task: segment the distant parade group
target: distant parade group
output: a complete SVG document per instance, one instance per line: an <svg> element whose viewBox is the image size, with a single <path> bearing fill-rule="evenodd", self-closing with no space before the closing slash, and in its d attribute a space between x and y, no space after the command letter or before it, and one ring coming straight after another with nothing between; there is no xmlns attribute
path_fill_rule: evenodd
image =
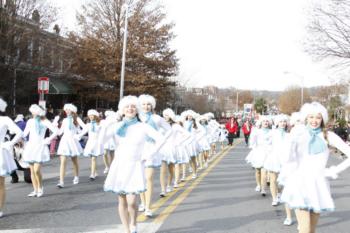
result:
<svg viewBox="0 0 350 233"><path fill-rule="evenodd" d="M22 130L9 116L0 115L0 217L2 217L5 200L5 177L10 175L17 167L14 158L17 143L22 142L22 162L29 166L33 190L27 197L41 197L45 194L41 169L43 164L50 161L50 146L54 141L58 142L56 154L60 156L59 180L56 186L60 189L64 188L67 158L73 162L73 185L79 184L79 156L91 158L91 167L90 180L95 180L97 176L97 157L103 157L105 168L103 172L106 176L103 189L117 194L119 216L126 233L137 233L137 213L141 212L148 217L152 217L152 199L154 174L160 167L160 198L164 197L188 178L185 172L190 172L190 179L196 179L199 170L207 167L217 153L217 144L223 150L226 144L232 146L234 137L240 130L235 119L231 119L224 125L219 124L212 113L199 114L189 109L177 116L172 109L165 109L160 116L155 113L156 101L154 97L145 94L138 96L126 96L119 101L118 111L106 110L103 117L97 110L91 109L87 112L88 124L78 117L78 108L69 102L63 106L64 114L56 117L51 121L46 118L46 109L36 104L31 105L29 111L32 115ZM325 129L328 119L327 109L318 102L304 104L300 111L289 116L285 115L269 116L261 115L253 122L245 118L242 127L246 145L251 149L245 160L255 169L256 191L263 196L267 195L269 185L273 207L284 202L286 213L284 225L293 225L292 210L295 210L298 233L315 233L320 213L334 210L334 204L329 185L329 179L336 179L340 173L350 166L350 160L346 159L337 166L326 167L330 153L329 145L350 156L350 147L334 133ZM4 113L8 104L0 97L0 112ZM82 146L81 139L87 135L86 145Z"/></svg>

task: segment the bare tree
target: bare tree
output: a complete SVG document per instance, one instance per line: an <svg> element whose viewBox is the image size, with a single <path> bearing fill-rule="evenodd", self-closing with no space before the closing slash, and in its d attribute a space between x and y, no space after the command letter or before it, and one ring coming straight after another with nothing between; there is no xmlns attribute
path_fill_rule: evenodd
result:
<svg viewBox="0 0 350 233"><path fill-rule="evenodd" d="M311 20L308 27L309 35L306 42L306 51L315 58L320 60L327 59L331 59L333 68L343 69L350 64L350 1L344 0L329 0L325 1L316 2L311 13Z"/></svg>

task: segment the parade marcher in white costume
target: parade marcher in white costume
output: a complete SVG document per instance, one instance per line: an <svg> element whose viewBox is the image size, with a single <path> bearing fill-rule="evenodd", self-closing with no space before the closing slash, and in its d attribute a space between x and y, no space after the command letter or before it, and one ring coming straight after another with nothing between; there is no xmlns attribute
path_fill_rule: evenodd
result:
<svg viewBox="0 0 350 233"><path fill-rule="evenodd" d="M2 113L6 111L7 103L0 97L0 217L4 216L3 215L3 209L5 201L5 177L10 175L13 171L17 169L17 167L13 157L13 147L16 142L21 138L22 134L21 130L9 117L5 116L1 116ZM5 137L8 130L16 136L10 141L5 141Z"/></svg>
<svg viewBox="0 0 350 233"><path fill-rule="evenodd" d="M107 174L109 170L110 165L112 162L114 158L114 152L116 148L116 145L113 137L110 140L105 143L104 144L104 151L103 160L105 165L104 174ZM101 126L103 127L104 124L108 124L110 122L115 122L115 123L121 120L119 114L113 111L109 110L108 110L106 111L105 112L105 119L101 120Z"/></svg>
<svg viewBox="0 0 350 233"><path fill-rule="evenodd" d="M175 174L174 183L174 188L177 188L180 181L180 166L183 162L182 156L183 151L181 151L180 147L182 143L183 143L191 137L190 133L186 131L183 127L176 123L176 118L175 114L172 110L168 108L163 111L163 115L165 119L171 126L171 132L162 148L161 152L164 156L163 161L163 165L168 166L161 170L161 193L165 197L165 193L171 191L172 181ZM166 180L166 168L168 168L169 174ZM174 170L174 163L175 165L175 173Z"/></svg>
<svg viewBox="0 0 350 233"><path fill-rule="evenodd" d="M154 97L149 95L144 94L139 96L139 102L141 107L141 111L139 115L141 121L149 125L156 130L164 134L171 130L171 126L165 121L166 120L153 112L156 106L156 101ZM145 171L147 187L147 191L140 194L141 200L141 204L138 211L145 211L145 215L149 217L153 216L151 209L151 201L153 190L153 181L154 169L158 167L162 166L161 170L166 169L166 164L162 165L162 161L163 155L160 153L156 153L153 157L148 159L145 164ZM148 139L145 144L144 153L149 153L149 151L153 149L155 145L154 140ZM162 179L162 175L160 178Z"/></svg>
<svg viewBox="0 0 350 233"><path fill-rule="evenodd" d="M289 154L284 154L282 154L286 157L282 157L281 162L281 169L278 178L278 183L280 186L284 186L286 178L288 177L290 173L294 170L297 165L297 163L296 162L288 161L289 157L288 158ZM293 134L293 137L298 137L303 131L305 127L304 121L301 116L300 112L295 112L291 114L290 123L290 127L291 127L289 136ZM292 211L286 203L285 206L286 217L283 223L284 225L288 225L288 226L293 224L292 215ZM289 143L294 140L289 137ZM290 146L287 146L286 149L289 150Z"/></svg>
<svg viewBox="0 0 350 233"><path fill-rule="evenodd" d="M197 162L196 160L199 153L198 142L197 144L195 133L196 135L197 124L194 118L195 114L195 112L191 110L186 111L181 114L185 121L184 123L184 127L187 131L191 133L191 137L188 141L187 148L188 152L190 155L190 164L192 171L192 179L196 179L197 177Z"/></svg>
<svg viewBox="0 0 350 233"><path fill-rule="evenodd" d="M134 96L126 96L119 102L118 109L124 116L122 121L103 128L101 135L102 141L107 141L114 136L117 144L115 153L118 154L118 159L113 160L104 185L104 190L113 192L118 194L118 203L119 215L127 233L136 233L137 201L137 195L146 191L146 184L144 167L145 161L150 160L153 155L157 153L164 141L164 137L157 131L149 125L144 123L140 122L137 115L140 111L138 98ZM154 149L146 154L143 150L145 144L150 137L155 141Z"/></svg>
<svg viewBox="0 0 350 233"><path fill-rule="evenodd" d="M288 153L288 145L289 141L287 129L288 127L288 116L283 114L276 116L274 121L277 126L278 127L272 130L272 146L271 153L267 154L267 157L264 163L264 168L268 171L270 183L270 189L272 197L272 206L277 206L279 202L278 197L278 189L277 178L279 173L281 169L281 161Z"/></svg>
<svg viewBox="0 0 350 233"><path fill-rule="evenodd" d="M212 134L216 133L216 129L214 133L214 131L210 131L207 119L207 117L203 115L196 118L198 119L197 123L198 129L196 135L196 139L200 147L201 152L200 157L200 158L201 167L208 167L208 162L210 151L211 149L215 151L215 147L211 147L213 146L209 143L218 140ZM215 154L214 152L212 153Z"/></svg>
<svg viewBox="0 0 350 233"><path fill-rule="evenodd" d="M350 147L339 137L334 132L329 132L324 128L328 120L328 114L326 108L316 102L304 104L301 110L303 117L306 121L306 126L302 132L297 137L291 136L291 148L289 160L297 164L294 171L286 178L285 185L281 198L282 201L288 204L290 208L295 209L298 223L299 233L315 233L320 213L334 210L334 203L331 195L328 178L336 178L339 173L350 166L350 160L346 160L337 166L326 169L326 165L329 157L329 150L328 145L335 147L341 151L349 157L350 155Z"/></svg>
<svg viewBox="0 0 350 233"><path fill-rule="evenodd" d="M64 110L67 116L63 121L58 134L62 136L57 150L57 154L60 155L60 180L56 187L63 188L64 186L64 180L66 168L66 161L67 157L71 157L73 163L74 175L73 184L79 184L79 171L78 156L81 156L83 154L83 150L79 142L79 138L78 133L86 127L82 120L77 116L77 108L72 104L64 104Z"/></svg>
<svg viewBox="0 0 350 233"><path fill-rule="evenodd" d="M26 127L23 133L24 138L29 135L29 139L24 148L23 155L23 161L29 164L31 173L31 178L34 191L28 194L29 197L41 197L44 192L42 181L41 167L43 163L50 161L50 153L48 145L50 145L52 139L56 137L58 129L47 119L45 117L46 111L40 106L36 104L32 104L29 109L33 117L27 121ZM50 137L45 138L45 133L48 128L52 133Z"/></svg>
<svg viewBox="0 0 350 233"><path fill-rule="evenodd" d="M228 131L226 130L225 125L221 124L223 125L220 125L219 132L219 141L221 148L219 149L223 150L225 147L225 142L227 142Z"/></svg>
<svg viewBox="0 0 350 233"><path fill-rule="evenodd" d="M94 109L90 109L87 113L90 122L86 125L80 134L77 136L79 140L84 135L88 132L88 139L85 146L84 151L83 153L85 157L91 157L91 170L90 177L89 177L91 181L95 180L98 174L97 173L97 157L102 155L104 151L103 150L103 146L99 140L99 136L101 128L100 121L99 113L95 110Z"/></svg>
<svg viewBox="0 0 350 233"><path fill-rule="evenodd" d="M220 124L214 119L215 117L213 113L209 112L210 113L203 114L207 117L208 125L208 138L210 146L211 147L210 152L208 155L210 157L216 154L216 142L219 141L219 138Z"/></svg>
<svg viewBox="0 0 350 233"><path fill-rule="evenodd" d="M254 191L260 192L264 197L266 194L266 185L267 171L263 168L265 160L267 156L271 151L271 144L272 136L270 126L271 122L268 116L261 116L261 128L256 130L256 131L251 139L252 143L251 147L254 151L249 159L251 164L255 169L255 176L257 185Z"/></svg>

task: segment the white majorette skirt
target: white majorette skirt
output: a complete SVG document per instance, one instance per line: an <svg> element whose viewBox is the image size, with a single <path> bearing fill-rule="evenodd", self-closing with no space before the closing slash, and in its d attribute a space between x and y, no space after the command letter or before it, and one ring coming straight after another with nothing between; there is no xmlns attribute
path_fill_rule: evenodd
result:
<svg viewBox="0 0 350 233"><path fill-rule="evenodd" d="M158 152L159 153L156 153L151 156L147 157L145 164L145 167L150 168L159 168L161 165L162 161L162 157L163 157L162 153ZM151 142L145 142L143 151L143 155L147 155L151 152L153 151L155 144Z"/></svg>
<svg viewBox="0 0 350 233"><path fill-rule="evenodd" d="M302 209L310 211L317 213L325 212L334 210L334 203L330 191L329 183L323 174L306 174L300 170L298 170L288 175L285 181L284 187L281 198L282 202L287 203L291 209Z"/></svg>
<svg viewBox="0 0 350 233"><path fill-rule="evenodd" d="M267 155L270 152L269 147L261 146L260 146L253 149L254 151L249 159L252 166L252 167L257 168L263 168Z"/></svg>
<svg viewBox="0 0 350 233"><path fill-rule="evenodd" d="M162 161L168 164L174 163L174 164L178 162L177 154L176 152L176 148L173 144L169 143L167 143L161 148L160 153L160 154L164 155L162 157Z"/></svg>
<svg viewBox="0 0 350 233"><path fill-rule="evenodd" d="M97 157L103 155L104 151L103 146L100 144L99 144L97 140L91 139L89 138L84 149L84 156L86 157L90 156L93 157Z"/></svg>
<svg viewBox="0 0 350 233"><path fill-rule="evenodd" d="M13 153L12 153L6 149L1 147L1 142L0 144L0 176L2 177L9 176L13 171L17 169L17 168L16 164L14 160Z"/></svg>
<svg viewBox="0 0 350 233"><path fill-rule="evenodd" d="M57 150L57 154L60 155L72 157L77 156L79 156L83 154L83 150L78 140L72 137L74 136L72 134L70 138L68 135L63 135L61 139Z"/></svg>
<svg viewBox="0 0 350 233"><path fill-rule="evenodd" d="M35 141L28 141L25 145L22 156L23 156L23 161L30 164L33 163L44 163L50 161L50 153L48 145L45 145L42 140L37 142Z"/></svg>
<svg viewBox="0 0 350 233"><path fill-rule="evenodd" d="M114 159L112 163L105 182L104 187L104 191L108 192L112 192L116 193L120 195L135 194L135 195L146 191L146 184L144 168L144 164L140 161L127 161L120 159Z"/></svg>

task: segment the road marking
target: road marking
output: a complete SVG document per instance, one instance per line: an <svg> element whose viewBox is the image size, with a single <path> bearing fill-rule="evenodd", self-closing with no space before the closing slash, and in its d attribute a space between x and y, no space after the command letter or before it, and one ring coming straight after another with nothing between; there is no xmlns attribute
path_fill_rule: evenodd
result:
<svg viewBox="0 0 350 233"><path fill-rule="evenodd" d="M184 201L185 199L198 184L203 180L205 176L207 176L210 171L221 161L223 157L227 155L229 151L235 147L235 146L241 142L242 141L238 141L234 146L225 148L221 155L216 157L215 159L209 167L204 171L200 175L189 187L185 190L167 207L163 210L153 222L156 226L157 225L161 226L162 224L169 215L176 209L178 205Z"/></svg>
<svg viewBox="0 0 350 233"><path fill-rule="evenodd" d="M190 175L186 177L186 181L180 183L178 188L173 190L171 193L164 197L159 199L158 201L154 203L151 207L152 212L155 212L160 208L170 199L177 193L182 190L183 187L187 185L191 180L191 176L193 175ZM137 218L137 222L143 222L150 218L146 217L142 212ZM214 157L214 161L226 150L229 148L227 147L222 151L221 151Z"/></svg>

